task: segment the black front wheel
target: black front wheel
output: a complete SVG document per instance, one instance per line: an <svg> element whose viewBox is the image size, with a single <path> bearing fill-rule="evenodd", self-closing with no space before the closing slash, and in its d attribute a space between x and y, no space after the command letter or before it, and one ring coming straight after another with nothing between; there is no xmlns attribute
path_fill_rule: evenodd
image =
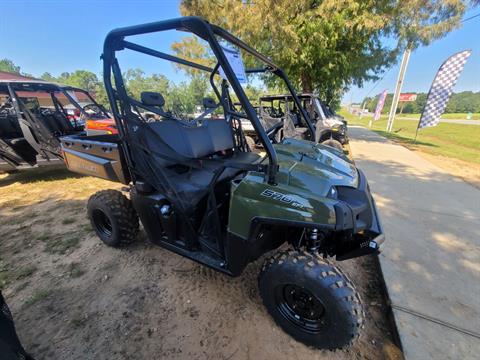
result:
<svg viewBox="0 0 480 360"><path fill-rule="evenodd" d="M120 192L115 190L104 190L96 193L90 197L87 207L88 216L92 226L96 233L103 242L109 246L118 247L127 245L135 241L139 228L139 220L131 201Z"/></svg>
<svg viewBox="0 0 480 360"><path fill-rule="evenodd" d="M348 278L336 267L320 257L307 253L296 251L290 251L279 253L266 261L259 276L259 282L260 294L267 309L279 326L286 332L299 341L307 345L323 349L337 349L350 345L358 335L363 323L363 312L359 296Z"/></svg>

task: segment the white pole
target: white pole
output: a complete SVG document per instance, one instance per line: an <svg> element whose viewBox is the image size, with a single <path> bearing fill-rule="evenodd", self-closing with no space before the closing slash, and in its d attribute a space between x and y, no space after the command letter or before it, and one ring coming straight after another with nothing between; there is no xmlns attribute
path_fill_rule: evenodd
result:
<svg viewBox="0 0 480 360"><path fill-rule="evenodd" d="M363 116L366 105L366 101L364 101L362 105L362 109L359 117L362 118Z"/></svg>
<svg viewBox="0 0 480 360"><path fill-rule="evenodd" d="M410 48L407 47L403 55L396 86L395 92L393 98L386 129L388 133L392 131L395 116L404 79L411 52Z"/></svg>

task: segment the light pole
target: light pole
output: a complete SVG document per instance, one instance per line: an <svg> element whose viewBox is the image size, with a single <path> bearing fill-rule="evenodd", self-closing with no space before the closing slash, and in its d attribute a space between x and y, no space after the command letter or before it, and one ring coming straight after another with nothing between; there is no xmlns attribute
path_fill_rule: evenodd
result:
<svg viewBox="0 0 480 360"><path fill-rule="evenodd" d="M404 79L409 60L411 52L410 46L407 47L403 55L396 86L395 91L392 102L386 129L387 132L391 132L392 130L395 116Z"/></svg>

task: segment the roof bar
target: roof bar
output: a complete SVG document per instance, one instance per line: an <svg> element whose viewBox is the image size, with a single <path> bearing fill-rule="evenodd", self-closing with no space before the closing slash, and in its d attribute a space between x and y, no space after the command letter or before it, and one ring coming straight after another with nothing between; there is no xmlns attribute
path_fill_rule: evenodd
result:
<svg viewBox="0 0 480 360"><path fill-rule="evenodd" d="M209 72L211 73L215 69L193 62L171 55L155 50L133 43L126 41L122 41L121 43L125 48L142 53L173 62L187 66L195 68L200 70Z"/></svg>

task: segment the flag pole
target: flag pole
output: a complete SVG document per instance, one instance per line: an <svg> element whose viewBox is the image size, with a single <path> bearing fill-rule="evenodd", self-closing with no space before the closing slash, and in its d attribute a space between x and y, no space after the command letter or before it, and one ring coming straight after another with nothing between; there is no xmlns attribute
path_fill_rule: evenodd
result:
<svg viewBox="0 0 480 360"><path fill-rule="evenodd" d="M406 72L411 52L410 44L408 44L404 52L402 59L395 90L393 97L389 115L387 123L386 131L391 132L392 130L400 95Z"/></svg>
<svg viewBox="0 0 480 360"><path fill-rule="evenodd" d="M416 144L417 137L419 128L417 125L417 127L414 140L413 144Z"/></svg>

